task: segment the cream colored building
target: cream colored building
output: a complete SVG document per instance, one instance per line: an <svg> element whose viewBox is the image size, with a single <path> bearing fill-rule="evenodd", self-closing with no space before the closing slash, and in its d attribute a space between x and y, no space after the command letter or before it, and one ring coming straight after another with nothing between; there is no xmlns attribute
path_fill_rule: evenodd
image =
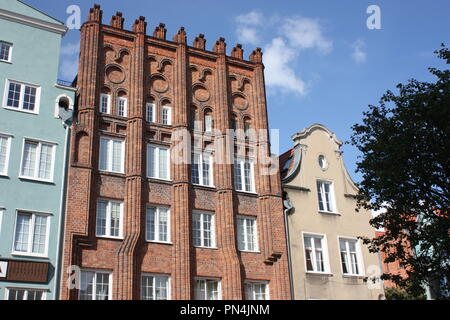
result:
<svg viewBox="0 0 450 320"><path fill-rule="evenodd" d="M372 213L364 210L356 211L356 200L357 188L346 170L340 148L342 144L331 131L322 125L316 124L293 136L295 146L280 157L280 166L284 195L291 262L292 284L295 300L314 299L340 300L355 299L373 300L385 297L382 282L363 281L365 278L379 275L381 271L378 255L371 253L357 236L374 237L376 231L368 224Z"/></svg>

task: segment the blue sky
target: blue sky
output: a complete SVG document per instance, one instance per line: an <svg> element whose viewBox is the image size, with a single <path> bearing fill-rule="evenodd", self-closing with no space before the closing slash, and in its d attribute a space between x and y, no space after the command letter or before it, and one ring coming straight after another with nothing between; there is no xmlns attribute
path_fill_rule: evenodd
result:
<svg viewBox="0 0 450 320"><path fill-rule="evenodd" d="M270 128L280 129L280 153L292 147L291 135L314 123L323 123L342 140L348 141L352 133L351 126L362 119L362 114L369 104L376 104L383 93L388 89L395 89L395 85L411 78L426 81L434 80L426 69L431 66L443 66L433 53L443 42L450 46L450 0L421 1L417 0L371 0L257 1L168 0L164 1L114 0L97 0L104 12L104 23L109 23L111 16L117 11L123 12L126 28L130 28L132 21L139 16L144 15L148 23L148 33L152 33L155 26L161 22L166 23L169 40L182 25L186 28L189 44L198 33L205 33L208 50L219 37L224 37L228 45L228 53L236 43L243 43L245 58L256 47L263 47L266 70L266 80ZM65 22L69 15L65 12L69 5L79 5L82 11L82 22L86 18L88 10L95 2L82 0L23 0L27 3ZM79 30L72 30L64 37L60 65L60 78L71 80L75 73L78 52ZM369 30L365 22L369 16L366 12L369 5L378 5L381 10L381 30ZM360 176L355 171L358 152L353 146L345 145L343 149L347 167L355 180L359 182Z"/></svg>

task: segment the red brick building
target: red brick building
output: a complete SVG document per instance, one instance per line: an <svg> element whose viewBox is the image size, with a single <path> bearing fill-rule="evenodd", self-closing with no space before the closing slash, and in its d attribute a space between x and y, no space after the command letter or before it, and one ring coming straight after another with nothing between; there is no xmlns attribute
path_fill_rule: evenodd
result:
<svg viewBox="0 0 450 320"><path fill-rule="evenodd" d="M260 174L270 166L258 158L270 156L266 100L261 49L257 49L250 54L249 61L243 59L243 51L240 44L233 48L230 56L226 56L226 43L221 37L210 51L206 50L204 35L199 35L189 47L183 27L169 42L163 23L158 25L151 36L147 34L145 18L141 17L134 22L131 31L125 29L121 12L113 16L110 25L102 25L102 12L96 4L81 29L81 50L78 77L78 113L71 140L69 179L63 262L63 271L72 268L74 274L65 273L61 280L61 299L290 299L290 294L283 209L278 171L273 175ZM230 139L225 133L228 128L238 129L245 134ZM194 143L190 151L177 152L180 141ZM259 136L249 134L254 129L263 131Z"/></svg>

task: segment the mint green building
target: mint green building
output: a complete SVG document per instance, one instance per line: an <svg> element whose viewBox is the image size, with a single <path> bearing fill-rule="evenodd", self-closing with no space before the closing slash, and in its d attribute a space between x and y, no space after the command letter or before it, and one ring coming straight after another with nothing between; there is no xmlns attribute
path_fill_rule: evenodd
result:
<svg viewBox="0 0 450 320"><path fill-rule="evenodd" d="M62 230L64 219L64 202L68 141L71 117L74 105L75 89L68 85L63 85L57 79L61 39L68 30L63 23L18 0L0 0L0 299L23 300L57 299L61 270L59 269L60 253L62 249Z"/></svg>

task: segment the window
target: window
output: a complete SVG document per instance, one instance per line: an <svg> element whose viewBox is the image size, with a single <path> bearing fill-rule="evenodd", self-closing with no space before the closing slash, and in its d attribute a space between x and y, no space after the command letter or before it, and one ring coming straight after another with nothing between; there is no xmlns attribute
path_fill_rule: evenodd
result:
<svg viewBox="0 0 450 320"><path fill-rule="evenodd" d="M164 207L147 207L146 218L146 241L166 242L170 242L170 212L168 208Z"/></svg>
<svg viewBox="0 0 450 320"><path fill-rule="evenodd" d="M11 58L12 44L1 41L0 42L0 61L7 62L11 62Z"/></svg>
<svg viewBox="0 0 450 320"><path fill-rule="evenodd" d="M153 178L166 180L170 180L170 158L169 149L165 147L158 146L152 145L147 145L147 173L148 177Z"/></svg>
<svg viewBox="0 0 450 320"><path fill-rule="evenodd" d="M146 106L146 121L149 122L155 122L155 104L151 103L147 103Z"/></svg>
<svg viewBox="0 0 450 320"><path fill-rule="evenodd" d="M79 296L79 300L111 300L111 284L112 276L110 272L100 271L92 271L82 270L81 273Z"/></svg>
<svg viewBox="0 0 450 320"><path fill-rule="evenodd" d="M244 251L258 251L257 235L256 222L256 217L241 216L237 216L237 224L238 246L239 250Z"/></svg>
<svg viewBox="0 0 450 320"><path fill-rule="evenodd" d="M304 236L305 257L306 263L306 267L307 271L312 272L325 273L329 271L328 262L328 258L326 250L326 242L324 236L320 235L312 235L308 234Z"/></svg>
<svg viewBox="0 0 450 320"><path fill-rule="evenodd" d="M317 181L317 188L319 203L319 211L333 213L335 212L334 199L333 190L333 186L331 182L321 181Z"/></svg>
<svg viewBox="0 0 450 320"><path fill-rule="evenodd" d="M235 159L234 169L235 187L237 191L254 192L254 176L253 172L254 170L253 165L253 161L240 159Z"/></svg>
<svg viewBox="0 0 450 320"><path fill-rule="evenodd" d="M206 247L210 248L215 247L215 230L214 217L213 213L201 212L198 211L193 213L193 242L194 246L201 247Z"/></svg>
<svg viewBox="0 0 450 320"><path fill-rule="evenodd" d="M145 274L142 276L142 280L141 289L142 289L141 298L143 300L170 300L170 280L169 276L165 275L157 275Z"/></svg>
<svg viewBox="0 0 450 320"><path fill-rule="evenodd" d="M10 147L11 141L11 137L2 135L0 135L0 175L7 175L9 158Z"/></svg>
<svg viewBox="0 0 450 320"><path fill-rule="evenodd" d="M25 140L24 145L20 177L48 181L53 181L53 171L54 153L55 145L47 143L37 141Z"/></svg>
<svg viewBox="0 0 450 320"><path fill-rule="evenodd" d="M360 254L360 250L358 241L354 239L339 239L340 250L342 266L343 273L347 275L358 275L362 274L362 259Z"/></svg>
<svg viewBox="0 0 450 320"><path fill-rule="evenodd" d="M196 279L195 295L195 299L198 300L219 300L221 299L220 288L220 281L216 279Z"/></svg>
<svg viewBox="0 0 450 320"><path fill-rule="evenodd" d="M45 300L45 291L43 290L34 289L16 288L7 288L7 300Z"/></svg>
<svg viewBox="0 0 450 320"><path fill-rule="evenodd" d="M211 111L206 111L208 112L205 112L204 120L205 132L212 132L213 126L213 116Z"/></svg>
<svg viewBox="0 0 450 320"><path fill-rule="evenodd" d="M248 140L253 138L252 135L252 130L251 123L250 119L246 118L245 120L244 118L244 131L245 139Z"/></svg>
<svg viewBox="0 0 450 320"><path fill-rule="evenodd" d="M206 186L213 186L213 158L210 154L204 153L194 153L192 156L192 162L191 171L192 183L194 184Z"/></svg>
<svg viewBox="0 0 450 320"><path fill-rule="evenodd" d="M123 117L127 117L127 98L121 97L119 97L117 103L117 111L119 116Z"/></svg>
<svg viewBox="0 0 450 320"><path fill-rule="evenodd" d="M40 87L34 85L23 83L7 80L6 85L4 107L18 110L31 113L37 113L39 104L40 92Z"/></svg>
<svg viewBox="0 0 450 320"><path fill-rule="evenodd" d="M328 163L324 155L320 155L318 158L318 163L321 169L323 170L327 169L328 165Z"/></svg>
<svg viewBox="0 0 450 320"><path fill-rule="evenodd" d="M245 283L245 287L246 299L249 300L269 300L269 292L268 283L264 282L249 281Z"/></svg>
<svg viewBox="0 0 450 320"><path fill-rule="evenodd" d="M102 137L100 139L100 160L99 169L103 171L107 171L120 173L124 173L124 141L118 139Z"/></svg>
<svg viewBox="0 0 450 320"><path fill-rule="evenodd" d="M172 123L172 111L171 107L167 106L164 106L162 109L162 124L167 125L171 125Z"/></svg>
<svg viewBox="0 0 450 320"><path fill-rule="evenodd" d="M48 215L24 212L18 212L15 229L13 253L46 256L47 254L48 237L49 231Z"/></svg>
<svg viewBox="0 0 450 320"><path fill-rule="evenodd" d="M190 119L190 123L191 129L196 130L194 131L198 131L200 130L200 126L201 122L199 121L198 120L198 113L197 108L193 107L191 108Z"/></svg>
<svg viewBox="0 0 450 320"><path fill-rule="evenodd" d="M96 231L96 235L99 237L104 237L121 238L123 233L122 229L123 221L123 202L117 201L99 200L97 204Z"/></svg>
<svg viewBox="0 0 450 320"><path fill-rule="evenodd" d="M100 111L101 113L105 113L109 114L111 113L110 108L110 104L111 96L108 94L101 94L100 99Z"/></svg>

